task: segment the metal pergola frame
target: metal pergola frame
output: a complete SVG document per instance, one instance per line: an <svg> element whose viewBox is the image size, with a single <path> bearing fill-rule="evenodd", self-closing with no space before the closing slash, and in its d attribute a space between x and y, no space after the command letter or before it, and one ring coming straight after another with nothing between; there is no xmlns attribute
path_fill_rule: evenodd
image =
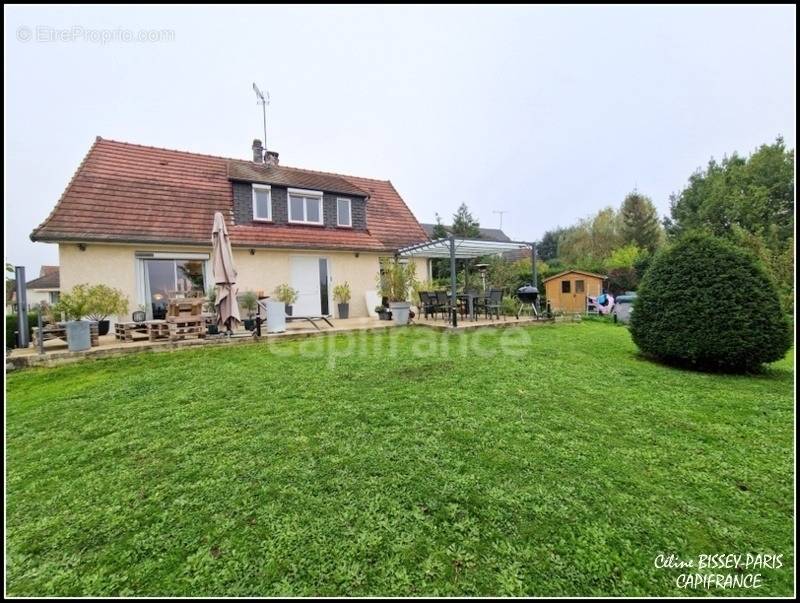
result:
<svg viewBox="0 0 800 603"><path fill-rule="evenodd" d="M463 238L452 235L447 237L423 242L398 249L395 254L396 257L450 258L451 288L450 292L452 312L452 325L457 327L456 296L456 259L464 259L480 257L525 249L529 249L531 253L533 286L537 286L536 249L534 242L514 241L494 241Z"/></svg>

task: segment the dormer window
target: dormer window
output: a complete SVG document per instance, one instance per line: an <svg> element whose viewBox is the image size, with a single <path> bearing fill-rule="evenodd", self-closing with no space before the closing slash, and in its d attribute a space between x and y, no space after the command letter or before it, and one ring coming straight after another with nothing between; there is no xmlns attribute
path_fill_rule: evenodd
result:
<svg viewBox="0 0 800 603"><path fill-rule="evenodd" d="M302 189L288 188L288 217L290 223L295 223L323 225L323 209L322 205L323 197L323 193L319 191L314 191Z"/></svg>
<svg viewBox="0 0 800 603"><path fill-rule="evenodd" d="M348 198L337 198L337 226L342 227L352 227L352 223L351 200Z"/></svg>
<svg viewBox="0 0 800 603"><path fill-rule="evenodd" d="M271 187L267 185L257 184L252 184L253 213L253 221L272 221L271 202Z"/></svg>

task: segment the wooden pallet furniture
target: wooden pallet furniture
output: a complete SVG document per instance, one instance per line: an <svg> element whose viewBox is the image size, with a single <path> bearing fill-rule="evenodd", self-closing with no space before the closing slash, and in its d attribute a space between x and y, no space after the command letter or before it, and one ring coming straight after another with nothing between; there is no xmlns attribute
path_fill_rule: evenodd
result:
<svg viewBox="0 0 800 603"><path fill-rule="evenodd" d="M56 339L60 339L67 342L66 327L64 323L58 323L43 326L41 336L43 341L47 341ZM97 322L90 322L90 342L92 347L99 347L99 327ZM38 345L40 336L38 327L33 327L32 330L33 335L31 343L32 347Z"/></svg>
<svg viewBox="0 0 800 603"><path fill-rule="evenodd" d="M169 317L165 320L159 320L147 321L149 341L154 341L166 339L172 341L176 341L190 337L204 338L206 331L204 318L200 316L183 318L177 317Z"/></svg>
<svg viewBox="0 0 800 603"><path fill-rule="evenodd" d="M146 322L125 322L123 323L115 323L115 338L120 341L131 342L135 340L134 334L139 333L146 334L146 336L149 332L148 326Z"/></svg>

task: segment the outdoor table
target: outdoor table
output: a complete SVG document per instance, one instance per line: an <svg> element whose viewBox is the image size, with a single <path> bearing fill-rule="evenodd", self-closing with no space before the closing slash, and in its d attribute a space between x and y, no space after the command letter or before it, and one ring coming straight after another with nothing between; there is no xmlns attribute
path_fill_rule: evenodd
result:
<svg viewBox="0 0 800 603"><path fill-rule="evenodd" d="M66 328L66 324L62 322L54 324L50 324L43 327L40 334L38 327L32 327L33 337L31 342L31 346L38 345L41 336L42 342L55 339L60 339L67 342ZM90 336L91 346L95 347L99 346L99 331L97 322L92 321L90 324Z"/></svg>
<svg viewBox="0 0 800 603"><path fill-rule="evenodd" d="M468 303L467 304L468 312L472 321L476 320L475 306L476 307L475 301L480 298L485 296L484 294L472 293L459 293L456 298L464 300Z"/></svg>

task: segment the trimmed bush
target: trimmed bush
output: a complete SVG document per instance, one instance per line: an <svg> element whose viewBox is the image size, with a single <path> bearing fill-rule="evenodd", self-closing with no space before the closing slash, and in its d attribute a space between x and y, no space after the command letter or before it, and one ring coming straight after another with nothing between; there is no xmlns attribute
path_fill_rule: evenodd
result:
<svg viewBox="0 0 800 603"><path fill-rule="evenodd" d="M16 333L18 329L18 314L6 314L6 348L17 348L17 342ZM37 310L28 311L29 341L32 341L32 329L38 325L38 314Z"/></svg>
<svg viewBox="0 0 800 603"><path fill-rule="evenodd" d="M704 370L743 372L782 358L791 346L791 330L787 319L782 311L776 286L760 263L751 255L720 239L708 235L695 233L688 235L669 248L655 256L640 285L631 318L630 329L634 341L645 355L667 362Z"/></svg>

